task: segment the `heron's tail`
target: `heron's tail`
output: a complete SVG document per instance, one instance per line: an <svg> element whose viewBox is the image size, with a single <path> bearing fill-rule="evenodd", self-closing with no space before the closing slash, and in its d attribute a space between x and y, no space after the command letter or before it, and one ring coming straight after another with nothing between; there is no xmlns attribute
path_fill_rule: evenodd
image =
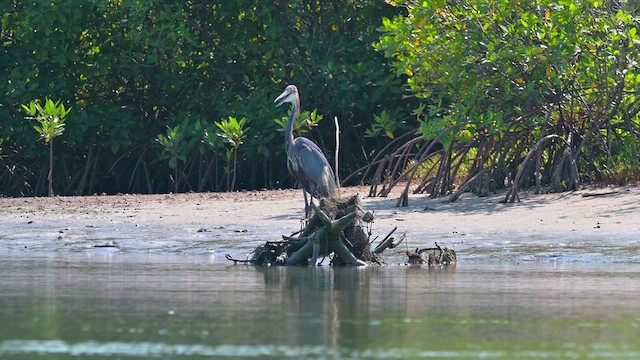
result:
<svg viewBox="0 0 640 360"><path fill-rule="evenodd" d="M339 196L339 191L338 187L336 183L335 176L331 168L326 166L323 170L322 178L320 182L317 186L316 192L318 197L323 198L327 197L332 198Z"/></svg>

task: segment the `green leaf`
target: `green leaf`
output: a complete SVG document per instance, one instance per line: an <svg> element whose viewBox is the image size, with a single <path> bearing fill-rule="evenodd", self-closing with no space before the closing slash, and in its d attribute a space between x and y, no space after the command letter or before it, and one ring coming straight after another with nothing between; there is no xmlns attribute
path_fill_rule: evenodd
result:
<svg viewBox="0 0 640 360"><path fill-rule="evenodd" d="M395 138L393 132L392 132L389 130L385 130L385 133L388 138L393 139Z"/></svg>
<svg viewBox="0 0 640 360"><path fill-rule="evenodd" d="M36 100L31 101L28 105L22 105L23 110L30 116L26 119L35 119L39 124L33 128L40 134L40 138L44 139L45 142L49 142L54 138L63 134L65 127L64 118L71 110L66 110L60 100L54 102L52 99L46 99L44 107L40 106L40 102Z"/></svg>

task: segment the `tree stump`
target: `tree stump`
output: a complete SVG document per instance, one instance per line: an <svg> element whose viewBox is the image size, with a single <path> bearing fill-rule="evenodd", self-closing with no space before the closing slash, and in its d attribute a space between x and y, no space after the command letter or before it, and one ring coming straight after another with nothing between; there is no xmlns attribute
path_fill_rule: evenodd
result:
<svg viewBox="0 0 640 360"><path fill-rule="evenodd" d="M227 255L227 259L236 263L240 262L258 265L293 265L316 266L319 258L331 257L330 266L362 266L372 264L384 264L381 254L387 249L392 249L398 246L404 239L404 234L397 240L390 236L398 229L394 228L372 251L370 237L365 230L368 223L373 222L373 212L365 212L360 199L357 194L347 198L326 198L321 200L319 205L312 204L314 212L312 216L297 236L282 236L283 241L268 241L263 245L258 246L249 260L240 260L234 259ZM444 265L455 263L455 252L446 249L441 250L437 261L426 261L421 263L431 265ZM409 264L415 264L412 257L414 253L406 252ZM417 255L432 249L416 250Z"/></svg>

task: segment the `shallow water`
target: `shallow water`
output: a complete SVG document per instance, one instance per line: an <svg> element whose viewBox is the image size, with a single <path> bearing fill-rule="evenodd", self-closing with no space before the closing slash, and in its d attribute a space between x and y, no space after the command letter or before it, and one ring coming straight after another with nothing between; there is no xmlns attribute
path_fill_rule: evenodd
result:
<svg viewBox="0 0 640 360"><path fill-rule="evenodd" d="M500 358L640 358L640 264L581 264L553 261L510 262L504 265L470 261L453 268L437 269L398 266L379 268L350 268L256 267L223 263L213 255L170 255L87 252L47 254L14 252L0 256L0 359L133 359L137 358L190 359L213 358L310 359Z"/></svg>
<svg viewBox="0 0 640 360"><path fill-rule="evenodd" d="M151 255L201 255L214 256L217 261L226 263L224 255L229 254L235 258L243 259L256 247L268 240L275 241L294 230L288 228L257 226L249 228L234 226L208 228L192 224L138 224L131 222L113 222L66 219L42 222L27 222L23 220L4 221L0 231L0 256L18 256L34 254L69 253ZM465 264L551 262L585 264L640 264L640 234L589 234L569 232L558 233L527 231L461 233L456 231L441 233L430 232L424 233L410 231L401 250L384 252L390 265L406 262L405 250L433 246L434 242L456 250ZM374 235L383 238L390 229L374 228Z"/></svg>

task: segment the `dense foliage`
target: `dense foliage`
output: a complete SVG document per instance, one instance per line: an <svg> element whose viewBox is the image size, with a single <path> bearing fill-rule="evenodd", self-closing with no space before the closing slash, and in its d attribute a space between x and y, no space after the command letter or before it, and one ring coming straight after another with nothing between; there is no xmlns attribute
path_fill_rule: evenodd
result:
<svg viewBox="0 0 640 360"><path fill-rule="evenodd" d="M365 131L382 111L408 115L400 101L402 81L385 68L385 57L370 46L379 38L380 19L399 11L379 1L286 1L264 2L232 1L219 2L199 1L37 1L3 0L0 20L0 195L41 195L46 193L47 148L35 141L39 138L21 105L51 97L74 109L67 118L65 132L56 139L54 186L58 194L224 190L231 188L269 188L294 185L285 167L281 119L287 117L286 109L273 107L273 100L289 83L295 83L301 91L303 110L315 110L331 121L306 123L319 126L306 134L319 143L329 158L333 158L334 141L333 116L340 120L343 140L340 163L345 173L366 163L370 152L383 138L365 138ZM231 144L226 133L214 123L246 118L242 141Z"/></svg>
<svg viewBox="0 0 640 360"><path fill-rule="evenodd" d="M403 8L406 13L382 20L384 35L376 46L394 61L396 72L408 75L408 88L422 103L414 112L421 123L419 137L398 142L388 150L389 157L380 163L376 177L389 175L387 184L394 185L398 179L420 179L417 191L427 191L433 196L448 193L456 184L482 195L493 189L514 185L507 201L514 201L517 187L535 185L538 191L562 191L575 188L580 180L616 179L626 181L639 176L640 166L638 143L640 126L640 4L634 1L616 0L557 0L515 1L511 0L433 1L397 0L390 4ZM394 177L398 169L404 170L400 178Z"/></svg>
<svg viewBox="0 0 640 360"><path fill-rule="evenodd" d="M189 191L272 188L294 185L285 167L283 139L286 109L273 107L273 100L290 82L299 86L303 110L295 130L317 142L330 160L334 158L334 116L341 123L340 174L353 174L346 181L385 181L384 193L402 180L418 179L416 191L426 191L435 197L456 189L485 194L493 189L512 186L511 201L518 187L535 185L539 191L561 191L577 187L578 182L605 179L623 182L639 178L638 142L640 123L640 5L630 0L443 1L341 1L299 0L262 3L236 0L216 3L204 1L37 1L1 0L0 32L0 195L46 195L49 163L56 169L52 182L58 194ZM49 98L73 109L64 120L64 132L57 133L55 151L50 143L38 142L39 134L23 105L44 103Z"/></svg>

